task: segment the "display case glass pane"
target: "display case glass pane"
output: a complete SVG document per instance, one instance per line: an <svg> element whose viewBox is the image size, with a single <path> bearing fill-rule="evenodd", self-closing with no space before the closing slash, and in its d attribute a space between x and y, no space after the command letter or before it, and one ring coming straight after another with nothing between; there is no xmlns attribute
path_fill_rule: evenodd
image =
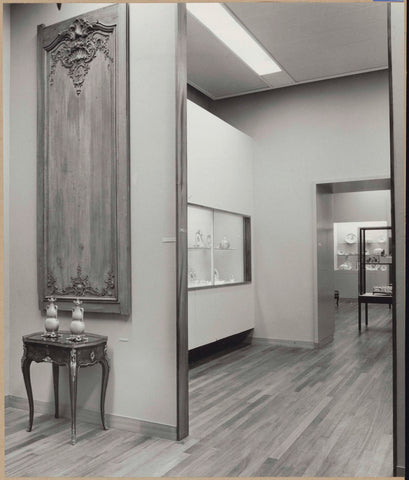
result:
<svg viewBox="0 0 409 480"><path fill-rule="evenodd" d="M362 275L360 293L391 293L391 289L392 279L391 264L392 266L392 253L391 249L392 245L391 239L392 233L390 228L387 229L377 228L372 229L367 227L361 233L361 239L364 243L365 255L362 255L361 262Z"/></svg>
<svg viewBox="0 0 409 480"><path fill-rule="evenodd" d="M213 211L205 208L193 206L189 206L188 211L188 287L205 287L213 284L212 271L212 257L213 231Z"/></svg>
<svg viewBox="0 0 409 480"><path fill-rule="evenodd" d="M215 211L214 214L214 284L217 285L229 283L240 283L244 281L244 275L243 236L244 233L242 216L223 212Z"/></svg>
<svg viewBox="0 0 409 480"><path fill-rule="evenodd" d="M250 217L238 214L226 212L196 205L188 205L188 287L192 289L237 284L251 281L251 270Z"/></svg>

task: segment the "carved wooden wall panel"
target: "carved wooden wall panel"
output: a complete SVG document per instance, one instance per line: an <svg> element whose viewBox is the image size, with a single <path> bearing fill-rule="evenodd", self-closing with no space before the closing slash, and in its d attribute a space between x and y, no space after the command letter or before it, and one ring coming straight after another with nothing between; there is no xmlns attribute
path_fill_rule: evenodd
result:
<svg viewBox="0 0 409 480"><path fill-rule="evenodd" d="M70 309L73 297L82 297L86 311L129 314L131 305L130 264L128 83L127 62L127 5L113 5L48 27L38 26L38 229L38 276L39 304L42 309L46 297L51 295L57 298L60 309Z"/></svg>

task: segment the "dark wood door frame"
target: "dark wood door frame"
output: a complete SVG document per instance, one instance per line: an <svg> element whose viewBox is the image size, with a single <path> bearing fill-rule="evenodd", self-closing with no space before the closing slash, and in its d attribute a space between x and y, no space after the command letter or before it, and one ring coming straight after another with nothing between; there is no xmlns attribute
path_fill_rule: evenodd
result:
<svg viewBox="0 0 409 480"><path fill-rule="evenodd" d="M186 4L180 3L177 6L176 72L176 203L176 258L177 270L176 274L177 294L176 308L177 328L177 417L177 441L189 435L189 421L188 382L189 369L188 360L188 302L187 279L187 118L187 87L186 26Z"/></svg>
<svg viewBox="0 0 409 480"><path fill-rule="evenodd" d="M392 76L392 55L391 32L391 12L390 3L387 6L387 20L388 66L389 102L389 119L390 141L390 165L391 187L391 216L392 238L391 244L392 262L391 271L393 296L392 301L392 351L393 373L393 475L397 477L397 341L396 337L397 333L396 316L396 228L395 205L395 189L394 166L394 139L393 116L393 99Z"/></svg>

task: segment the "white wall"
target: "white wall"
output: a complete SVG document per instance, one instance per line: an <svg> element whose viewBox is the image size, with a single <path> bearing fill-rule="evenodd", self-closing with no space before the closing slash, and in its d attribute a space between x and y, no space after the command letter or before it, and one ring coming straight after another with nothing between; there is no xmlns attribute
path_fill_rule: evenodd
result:
<svg viewBox="0 0 409 480"><path fill-rule="evenodd" d="M372 221L385 220L390 227L391 223L391 194L390 190L379 190L377 191L349 192L345 193L338 193L334 194L334 222L353 222Z"/></svg>
<svg viewBox="0 0 409 480"><path fill-rule="evenodd" d="M386 70L373 73L296 86L214 102L214 113L251 136L255 142L255 213L254 217L256 277L256 337L314 342L314 312L313 217L314 194L313 182L321 182L389 176L389 144L388 79Z"/></svg>
<svg viewBox="0 0 409 480"><path fill-rule="evenodd" d="M249 137L208 112L191 101L188 101L187 116L188 197L189 202L210 207L253 216L253 141ZM246 285L240 285L211 289L190 291L188 310L189 332L189 349L247 330L254 327L254 282Z"/></svg>
<svg viewBox="0 0 409 480"><path fill-rule="evenodd" d="M4 261L3 266L4 294L3 307L4 317L3 328L4 334L3 338L4 346L4 359L9 358L10 331L9 306L9 170L10 148L10 84L10 5L5 4L3 7L3 27L2 34L3 52L2 63L3 69L2 73L3 89L3 238L4 246L3 251ZM9 369L4 367L4 393L6 396L9 392Z"/></svg>
<svg viewBox="0 0 409 480"><path fill-rule="evenodd" d="M161 243L164 236L175 236L175 74L176 4L130 4L130 88L132 284L132 316L128 318L85 314L87 331L108 335L111 372L107 394L106 411L113 414L176 426L176 280L175 243ZM20 368L22 349L21 335L43 329L43 319L37 307L36 208L36 32L38 23L51 24L101 6L64 3L60 12L54 4L12 5L11 45L12 56L11 75L10 250L11 283L10 384L10 395L26 396ZM100 369L80 370L78 396L79 406L98 410ZM49 364L33 364L32 379L35 400L52 401L52 382ZM60 380L62 401L68 404L67 379L65 375ZM70 320L67 316L59 321L66 330L69 326Z"/></svg>

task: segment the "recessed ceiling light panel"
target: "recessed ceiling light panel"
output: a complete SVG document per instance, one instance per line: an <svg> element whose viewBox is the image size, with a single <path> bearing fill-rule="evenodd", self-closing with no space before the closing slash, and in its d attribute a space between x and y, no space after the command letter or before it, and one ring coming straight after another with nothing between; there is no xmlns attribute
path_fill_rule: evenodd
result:
<svg viewBox="0 0 409 480"><path fill-rule="evenodd" d="M243 61L259 75L265 75L281 71L280 67L274 60L229 12L222 4L216 3L187 3L187 10L202 23Z"/></svg>

